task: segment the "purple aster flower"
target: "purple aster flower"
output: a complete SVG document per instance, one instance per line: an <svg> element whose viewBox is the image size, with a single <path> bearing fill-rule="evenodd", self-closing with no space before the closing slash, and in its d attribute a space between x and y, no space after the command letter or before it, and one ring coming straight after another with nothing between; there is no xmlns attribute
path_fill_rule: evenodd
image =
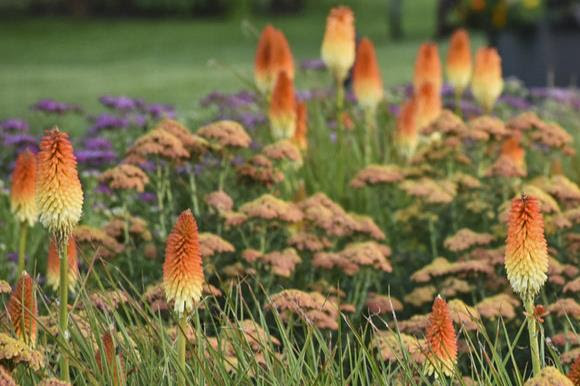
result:
<svg viewBox="0 0 580 386"><path fill-rule="evenodd" d="M198 176L202 174L205 168L204 165L200 164L201 163L196 163L194 166L194 167L193 171L196 176Z"/></svg>
<svg viewBox="0 0 580 386"><path fill-rule="evenodd" d="M397 117L399 116L401 108L401 106L397 104L389 104L388 109L389 113Z"/></svg>
<svg viewBox="0 0 580 386"><path fill-rule="evenodd" d="M302 61L299 67L303 70L308 70L321 71L326 69L326 65L325 64L321 59L316 58L314 59L307 59Z"/></svg>
<svg viewBox="0 0 580 386"><path fill-rule="evenodd" d="M94 118L93 117L94 122L93 126L88 130L92 133L97 133L101 131L101 130L119 128L125 128L129 126L129 122L127 118L118 117L113 115L107 114L102 114Z"/></svg>
<svg viewBox="0 0 580 386"><path fill-rule="evenodd" d="M512 95L504 95L499 98L499 99L502 103L503 102L512 107L519 110L524 110L528 109L531 105L527 100L521 97L516 96Z"/></svg>
<svg viewBox="0 0 580 386"><path fill-rule="evenodd" d="M19 132L28 131L29 127L28 123L25 121L21 119L17 118L11 118L0 122L0 129L4 130L6 132Z"/></svg>
<svg viewBox="0 0 580 386"><path fill-rule="evenodd" d="M146 116L142 114L136 114L130 117L130 122L133 126L142 128L146 126L148 120Z"/></svg>
<svg viewBox="0 0 580 386"><path fill-rule="evenodd" d="M444 97L454 96L455 92L453 87L450 85L446 83L442 85L441 90L441 95Z"/></svg>
<svg viewBox="0 0 580 386"><path fill-rule="evenodd" d="M244 127L248 129L252 129L265 123L267 120L265 115L261 113L257 112L241 112L239 115L239 119L234 119L239 121Z"/></svg>
<svg viewBox="0 0 580 386"><path fill-rule="evenodd" d="M107 195L111 195L113 192L109 187L108 185L102 183L98 185L95 190L98 194L99 193Z"/></svg>
<svg viewBox="0 0 580 386"><path fill-rule="evenodd" d="M147 161L140 163L139 166L143 171L151 173L155 171L156 170L156 166L154 162L150 161Z"/></svg>
<svg viewBox="0 0 580 386"><path fill-rule="evenodd" d="M84 143L85 148L88 150L111 150L112 148L112 144L109 139L104 138L100 137L95 137L91 138L86 138L83 143Z"/></svg>
<svg viewBox="0 0 580 386"><path fill-rule="evenodd" d="M4 137L4 146L13 146L17 147L30 146L37 149L37 139L31 135L25 134L9 134Z"/></svg>
<svg viewBox="0 0 580 386"><path fill-rule="evenodd" d="M104 164L109 164L117 159L116 155L114 151L110 150L88 150L84 149L82 150L77 150L75 153L77 160L80 164L87 164L93 166L100 166Z"/></svg>
<svg viewBox="0 0 580 386"><path fill-rule="evenodd" d="M80 106L54 100L50 99L42 99L32 106L32 110L41 111L46 113L50 113L63 114L67 112L73 111L80 112L81 110Z"/></svg>
<svg viewBox="0 0 580 386"><path fill-rule="evenodd" d="M175 109L172 105L164 104L155 103L151 104L148 104L145 109L154 119L168 118L173 119L176 117Z"/></svg>
<svg viewBox="0 0 580 386"><path fill-rule="evenodd" d="M157 201L157 197L155 193L151 192L143 192L138 195L138 199L141 201L148 203L156 202Z"/></svg>
<svg viewBox="0 0 580 386"><path fill-rule="evenodd" d="M136 109L139 103L135 100L126 96L102 96L99 100L103 105L107 107L112 109L126 111Z"/></svg>
<svg viewBox="0 0 580 386"><path fill-rule="evenodd" d="M10 261L16 263L18 262L18 253L13 251L9 252L7 252L6 256L8 261ZM28 256L26 256L25 259L28 260Z"/></svg>

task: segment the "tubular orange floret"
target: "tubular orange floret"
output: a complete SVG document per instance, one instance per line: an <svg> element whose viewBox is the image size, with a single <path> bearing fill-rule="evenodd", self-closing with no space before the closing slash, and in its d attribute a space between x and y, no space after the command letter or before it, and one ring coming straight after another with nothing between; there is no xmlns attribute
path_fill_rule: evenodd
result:
<svg viewBox="0 0 580 386"><path fill-rule="evenodd" d="M68 237L81 217L83 201L83 193L77 170L77 164L72 145L69 140L67 134L55 128L46 132L40 143L40 150L38 154L37 203L40 222L61 240Z"/></svg>
<svg viewBox="0 0 580 386"><path fill-rule="evenodd" d="M547 245L544 234L544 223L540 208L540 202L534 197L523 195L519 198L515 198L512 202L509 218L505 257L505 265L508 279L513 289L517 293L525 300L536 295L547 279L548 261Z"/></svg>
<svg viewBox="0 0 580 386"><path fill-rule="evenodd" d="M415 100L417 112L416 111L417 117L416 123L419 130L421 130L427 127L437 119L441 113L442 109L442 102L440 93L439 93L436 85L429 81L423 82L414 98Z"/></svg>
<svg viewBox="0 0 580 386"><path fill-rule="evenodd" d="M472 91L475 98L478 102L486 111L490 111L503 90L503 84L501 64L501 59L496 49L489 47L482 47L476 52L475 66L472 81Z"/></svg>
<svg viewBox="0 0 580 386"><path fill-rule="evenodd" d="M163 281L167 300L175 302L175 311L180 314L185 310L192 311L195 303L199 302L201 297L204 280L197 224L190 210L187 210L181 213L172 231L167 239L165 264L163 266Z"/></svg>
<svg viewBox="0 0 580 386"><path fill-rule="evenodd" d="M471 77L472 65L470 47L470 41L468 32L464 29L458 29L453 34L451 38L447 58L447 64L446 69L449 82L458 93L461 93L468 85Z"/></svg>
<svg viewBox="0 0 580 386"><path fill-rule="evenodd" d="M369 108L374 109L383 97L383 84L377 59L373 43L368 38L363 38L360 42L358 48L353 73L353 87L355 95L359 103L365 108Z"/></svg>
<svg viewBox="0 0 580 386"><path fill-rule="evenodd" d="M286 37L282 31L276 29L274 37L274 44L272 50L271 64L272 70L272 83L273 83L281 72L286 72L286 73L290 79L294 79L294 65L292 53ZM275 85L272 84L270 89Z"/></svg>
<svg viewBox="0 0 580 386"><path fill-rule="evenodd" d="M420 93L421 88L424 83L429 82L433 85L435 91L438 95L441 89L442 79L441 65L437 45L434 43L425 43L420 46L417 56L414 71L414 80L413 78L414 89L416 94Z"/></svg>
<svg viewBox="0 0 580 386"><path fill-rule="evenodd" d="M354 15L350 7L340 6L332 8L327 18L326 28L321 50L321 55L324 62L339 82L343 81L346 77L355 60L355 38Z"/></svg>
<svg viewBox="0 0 580 386"><path fill-rule="evenodd" d="M274 79L272 79L272 70L271 61L276 29L272 25L267 25L262 31L258 44L256 52L254 73L255 83L260 92L265 93L271 90Z"/></svg>
<svg viewBox="0 0 580 386"><path fill-rule="evenodd" d="M395 136L395 141L403 154L409 159L414 153L418 142L419 134L417 123L418 118L417 115L417 104L414 99L410 99L402 106L399 117L397 118L397 122Z"/></svg>
<svg viewBox="0 0 580 386"><path fill-rule="evenodd" d="M117 354L116 350L116 346L113 339L113 335L109 330L102 335L102 342L103 354L99 349L96 353L95 357L97 365L100 371L104 372L106 368L109 370L112 377L113 385L116 386L125 384L124 369L124 362L122 354ZM104 366L101 357L103 356L106 361L106 367ZM119 356L119 367L117 364L117 355Z"/></svg>
<svg viewBox="0 0 580 386"><path fill-rule="evenodd" d="M306 102L297 102L296 107L296 126L293 138L293 141L298 148L303 152L307 150L308 146L308 111Z"/></svg>
<svg viewBox="0 0 580 386"><path fill-rule="evenodd" d="M57 244L55 239L51 238L48 251L47 266L47 273L46 275L47 283L54 291L58 291L60 280L60 261ZM79 276L76 242L72 236L68 240L67 254L68 264L68 282L69 290L73 291Z"/></svg>
<svg viewBox="0 0 580 386"><path fill-rule="evenodd" d="M567 375L574 385L580 385L580 355L578 355L575 360L571 366L569 371Z"/></svg>
<svg viewBox="0 0 580 386"><path fill-rule="evenodd" d="M515 168L522 174L525 175L526 171L525 150L520 144L520 139L521 135L516 134L504 142L501 149L501 157L510 161Z"/></svg>
<svg viewBox="0 0 580 386"><path fill-rule="evenodd" d="M278 77L270 102L269 115L273 140L290 139L294 136L296 125L296 102L294 92L294 85L292 80L285 72L281 72Z"/></svg>
<svg viewBox="0 0 580 386"><path fill-rule="evenodd" d="M37 331L37 324L36 320L38 316L37 311L37 305L34 280L24 270L18 281L16 286L12 292L7 308L14 331L18 338L26 342L29 346L34 347L36 343Z"/></svg>
<svg viewBox="0 0 580 386"><path fill-rule="evenodd" d="M36 157L28 148L18 155L12 177L11 198L11 211L19 222L24 223L28 223L29 226L33 226L37 219L36 190L37 166Z"/></svg>
<svg viewBox="0 0 580 386"><path fill-rule="evenodd" d="M433 304L432 311L430 315L426 333L426 339L428 346L428 355L429 359L428 364L427 371L429 375L443 373L448 376L451 376L457 360L457 342L452 320L447 303L438 295Z"/></svg>

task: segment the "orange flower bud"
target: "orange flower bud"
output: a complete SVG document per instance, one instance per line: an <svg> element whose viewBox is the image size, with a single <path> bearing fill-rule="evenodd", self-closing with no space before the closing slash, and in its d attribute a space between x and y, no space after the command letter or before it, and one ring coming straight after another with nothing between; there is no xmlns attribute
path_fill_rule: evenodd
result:
<svg viewBox="0 0 580 386"><path fill-rule="evenodd" d="M520 175L524 176L527 174L526 171L525 149L520 146L520 135L516 134L504 142L501 149L501 156L502 162L509 162L517 172Z"/></svg>
<svg viewBox="0 0 580 386"><path fill-rule="evenodd" d="M11 211L19 222L27 222L29 226L33 226L37 218L36 191L37 165L35 155L27 149L18 155L12 177L11 198Z"/></svg>
<svg viewBox="0 0 580 386"><path fill-rule="evenodd" d="M476 52L475 66L471 85L473 94L478 103L487 111L491 111L496 101L501 94L503 89L503 84L501 64L501 58L495 48L490 48L482 47Z"/></svg>
<svg viewBox="0 0 580 386"><path fill-rule="evenodd" d="M16 286L12 292L7 308L15 332L19 339L24 340L29 346L34 347L36 343L37 331L37 324L36 320L38 316L37 311L37 304L34 281L26 272L22 272Z"/></svg>
<svg viewBox="0 0 580 386"><path fill-rule="evenodd" d="M274 140L289 139L294 136L296 125L296 102L294 92L294 85L292 81L284 71L278 77L270 102L269 115L272 136Z"/></svg>
<svg viewBox="0 0 580 386"><path fill-rule="evenodd" d="M365 108L374 109L383 97L383 85L379 67L377 60L374 46L369 39L363 37L358 47L353 73L353 85L354 93L359 103Z"/></svg>
<svg viewBox="0 0 580 386"><path fill-rule="evenodd" d="M547 279L548 261L547 245L544 234L544 223L540 208L540 202L535 198L524 194L521 198L517 198L512 201L508 225L508 232L505 255L505 265L508 279L514 291L520 295L524 300L537 294Z"/></svg>
<svg viewBox="0 0 580 386"><path fill-rule="evenodd" d="M302 151L306 151L308 146L308 115L307 104L304 102L298 102L296 105L296 127L294 135L293 140L297 147Z"/></svg>
<svg viewBox="0 0 580 386"><path fill-rule="evenodd" d="M421 130L429 125L438 118L442 110L442 102L440 93L434 84L430 82L424 82L421 86L415 97L416 108L417 110L417 127Z"/></svg>
<svg viewBox="0 0 580 386"><path fill-rule="evenodd" d="M47 283L55 292L59 288L60 278L60 261L57 243L55 239L51 238L48 251L47 268L47 273L46 275ZM74 239L71 235L68 240L67 252L68 266L68 282L69 290L73 291L79 276L76 244Z"/></svg>
<svg viewBox="0 0 580 386"><path fill-rule="evenodd" d="M425 43L420 46L416 60L413 81L415 93L419 93L423 84L429 82L432 84L436 93L440 94L442 79L441 65L437 45L434 43Z"/></svg>
<svg viewBox="0 0 580 386"><path fill-rule="evenodd" d="M121 354L117 354L116 347L114 342L112 333L108 331L102 335L102 342L103 354L99 349L96 353L95 357L97 365L100 371L105 372L105 367L100 356L103 356L106 361L108 371L109 370L112 377L112 381L114 386L126 385L124 372L125 368L123 357ZM119 365L117 364L117 360L119 361Z"/></svg>
<svg viewBox="0 0 580 386"><path fill-rule="evenodd" d="M66 133L62 132L56 128L46 132L40 143L40 151L38 155L37 188L37 203L40 222L60 239L68 237L80 219L82 211L83 195L81 184L78 175L76 158L73 152L73 148Z"/></svg>
<svg viewBox="0 0 580 386"><path fill-rule="evenodd" d="M426 339L428 346L428 364L427 371L429 375L434 374L443 373L450 377L457 360L457 342L452 320L447 303L438 295L433 304L432 311L430 315L426 333Z"/></svg>
<svg viewBox="0 0 580 386"><path fill-rule="evenodd" d="M355 60L355 38L354 15L350 8L343 6L332 8L329 14L327 20L326 28L321 50L321 55L324 62L333 74L335 78L338 82L342 82L346 77Z"/></svg>
<svg viewBox="0 0 580 386"><path fill-rule="evenodd" d="M395 136L395 141L401 153L408 158L412 157L415 151L419 137L419 133L417 123L417 104L414 99L409 99L402 107L397 122Z"/></svg>
<svg viewBox="0 0 580 386"><path fill-rule="evenodd" d="M180 314L185 310L192 311L195 303L200 302L204 280L197 224L190 210L186 210L180 214L175 225L167 239L165 261L163 267L163 283L167 300L175 302L175 311Z"/></svg>
<svg viewBox="0 0 580 386"><path fill-rule="evenodd" d="M256 53L254 74L256 85L262 93L268 93L272 91L279 73L285 71L292 80L294 77L294 66L292 54L286 38L284 34L270 25L267 25L263 30L259 40Z"/></svg>
<svg viewBox="0 0 580 386"><path fill-rule="evenodd" d="M458 29L453 34L451 38L447 58L447 75L449 82L458 93L462 93L467 87L471 78L472 67L469 36L467 31L463 29Z"/></svg>

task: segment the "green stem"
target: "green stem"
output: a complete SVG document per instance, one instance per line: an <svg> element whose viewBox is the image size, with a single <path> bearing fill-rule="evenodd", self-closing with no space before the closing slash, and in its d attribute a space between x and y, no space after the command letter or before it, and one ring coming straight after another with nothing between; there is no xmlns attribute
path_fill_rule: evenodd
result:
<svg viewBox="0 0 580 386"><path fill-rule="evenodd" d="M26 247L28 225L26 222L22 222L20 225L19 243L18 264L18 274L22 273L25 269Z"/></svg>
<svg viewBox="0 0 580 386"><path fill-rule="evenodd" d="M539 353L538 338L538 334L537 330L536 321L534 317L534 313L533 296L529 296L524 300L525 305L527 324L529 334L530 344L530 353L532 361L533 371L535 377L540 373L541 369Z"/></svg>
<svg viewBox="0 0 580 386"><path fill-rule="evenodd" d="M59 338L61 341L60 372L61 372L60 376L63 381L70 382L69 364L69 360L66 352L68 344L68 331L67 327L68 323L68 252L68 237L63 237L62 239L58 240L60 271L59 291L60 295L59 314Z"/></svg>
<svg viewBox="0 0 580 386"><path fill-rule="evenodd" d="M365 158L365 162L367 165L371 163L372 159L372 150L373 144L376 139L375 130L376 126L375 113L375 109L371 108L367 108L365 111L365 126L366 124L365 133L365 148L364 152Z"/></svg>
<svg viewBox="0 0 580 386"><path fill-rule="evenodd" d="M156 181L156 188L157 200L159 209L161 237L164 240L167 234L165 218L164 207L164 186L163 181L162 170L161 166L159 162L157 162L156 172L157 176Z"/></svg>
<svg viewBox="0 0 580 386"><path fill-rule="evenodd" d="M437 237L435 228L434 219L430 218L428 223L430 239L430 243L433 260L434 259L438 257L437 242Z"/></svg>
<svg viewBox="0 0 580 386"><path fill-rule="evenodd" d="M461 99L463 91L463 90L456 88L455 91L455 109L456 115L463 119L463 115L461 107Z"/></svg>
<svg viewBox="0 0 580 386"><path fill-rule="evenodd" d="M344 100L345 94L344 85L342 79L339 78L341 77L336 76L337 98L336 102L337 108L338 113L340 114L344 106Z"/></svg>
<svg viewBox="0 0 580 386"><path fill-rule="evenodd" d="M186 385L185 377L186 371L186 335L187 321L187 317L184 312L179 319L179 329L177 345L178 345L178 354L179 366L178 385L182 386Z"/></svg>
<svg viewBox="0 0 580 386"><path fill-rule="evenodd" d="M190 170L192 171L189 174L189 182L192 198L192 204L195 217L198 218L200 214L198 199L197 194L197 187L194 170Z"/></svg>

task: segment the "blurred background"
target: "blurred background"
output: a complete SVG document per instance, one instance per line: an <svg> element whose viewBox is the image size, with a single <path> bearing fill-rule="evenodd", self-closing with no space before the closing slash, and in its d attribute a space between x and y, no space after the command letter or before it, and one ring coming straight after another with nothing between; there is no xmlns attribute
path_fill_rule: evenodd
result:
<svg viewBox="0 0 580 386"><path fill-rule="evenodd" d="M337 1L315 0L0 0L0 118L24 114L36 100L48 98L79 104L89 108L96 107L100 95L124 95L177 105L180 110L197 107L200 98L212 91L229 92L245 87L244 82L251 79L257 35L266 23L272 23L287 34L297 64L306 59L318 58L327 12ZM457 26L469 27L473 38L472 49L485 44L494 44L501 52L505 76L516 76L530 86L573 86L577 85L580 59L580 0L347 0L339 2L354 9L358 36L369 36L376 44L386 86L410 81L416 50L421 42L429 39L441 41L440 56L444 58L446 37Z"/></svg>

